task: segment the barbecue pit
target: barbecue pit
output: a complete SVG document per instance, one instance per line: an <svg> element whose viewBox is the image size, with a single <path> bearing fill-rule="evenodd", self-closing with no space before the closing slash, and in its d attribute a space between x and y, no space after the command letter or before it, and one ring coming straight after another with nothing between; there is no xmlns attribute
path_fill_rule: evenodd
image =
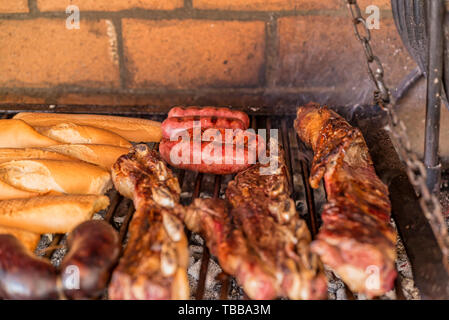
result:
<svg viewBox="0 0 449 320"><path fill-rule="evenodd" d="M399 232L397 268L398 272L395 289L379 299L449 299L449 273L443 261L444 256L429 222L421 210L416 192L409 180L404 166L400 160L388 135L384 128L385 122L383 111L379 108L374 107L368 109L358 108L353 112L348 112L348 107L336 110L361 129L368 144L378 174L389 187L392 204L392 222ZM320 223L319 213L326 200L326 195L323 186L313 191L308 182L310 159L307 155L308 151L298 139L292 124L294 111L279 117L275 108L266 108L262 110L242 109L252 116L251 126L255 129L262 128L279 130L279 141L284 148L294 190L293 194L299 214L306 220L313 235L317 233ZM192 298L199 299L243 299L247 298L231 277L223 273L202 240L198 235L188 233L191 257L189 276ZM105 106L53 105L16 105L0 110L3 118L12 118L16 112L29 111L72 113L95 113L113 115L124 115L159 120L163 119L167 110L163 108L141 107L132 110ZM227 183L233 176L215 176L175 169L182 189L182 202L187 205L196 197L223 197ZM134 209L131 201L120 196L115 190L108 194L111 201L109 208L95 217L108 222L119 231L122 243L126 245L128 225L132 217ZM38 248L39 252L56 264L60 262L65 252L65 240L63 235L48 235L43 237ZM364 299L363 296L353 294L332 272L328 270L329 299ZM157 144L151 144L150 147L157 148Z"/></svg>
<svg viewBox="0 0 449 320"><path fill-rule="evenodd" d="M397 247L398 256L397 263L398 277L393 290L378 299L409 299L428 298L435 299L447 297L443 272L444 268L438 260L438 246L426 221L419 209L416 196L387 134L381 127L383 117L356 113L351 122L361 128L369 147L378 174L384 182L390 181L393 223L398 229L400 237ZM251 119L251 128L279 129L279 142L284 148L287 156L286 161L291 173L291 181L294 188L293 197L296 203L297 210L301 217L306 220L313 235L317 233L320 223L319 215L322 205L327 201L323 184L318 190L313 190L308 183L309 166L312 154L304 146L293 129L293 115L287 116L258 115L252 114ZM222 272L214 257L210 256L209 251L199 235L188 233L189 237L190 264L188 272L192 299L243 299L247 298L232 278ZM223 197L228 182L232 179L232 175L221 176L197 173L178 169L173 169L182 187L181 202L188 205L196 197ZM124 198L114 190L108 193L111 203L108 209L94 217L108 222L119 232L122 243L126 245L128 225L134 212L132 201ZM58 266L66 251L64 235L44 235L37 250L42 255L51 259L52 263ZM328 281L328 299L366 299L363 295L354 295L331 271L326 270ZM31 111L70 112L86 112L88 106L63 106L52 108L43 105L33 107ZM147 113L143 110L138 114L125 114L131 116L160 120L166 116ZM10 118L17 112L31 109L18 108L14 110L5 110L1 118ZM105 114L118 114L111 108L103 107ZM89 113L97 113L99 106L94 106ZM403 204L404 199L408 199L411 203ZM157 148L157 144L151 143L150 147ZM434 249L421 250L422 247ZM420 239L416 248L416 239ZM410 207L416 210L409 211Z"/></svg>

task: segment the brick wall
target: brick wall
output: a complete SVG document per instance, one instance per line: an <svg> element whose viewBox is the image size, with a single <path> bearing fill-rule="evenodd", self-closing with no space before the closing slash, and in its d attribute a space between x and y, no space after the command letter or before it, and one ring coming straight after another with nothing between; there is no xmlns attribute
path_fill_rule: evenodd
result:
<svg viewBox="0 0 449 320"><path fill-rule="evenodd" d="M352 105L371 101L373 88L368 77L361 47L355 39L349 16L343 0L94 0L0 0L0 104L73 104L166 107L179 104L251 106L258 108L277 106L293 111L292 106L312 100L338 105ZM381 9L380 30L372 30L374 49L383 62L388 83L392 88L416 66L402 45L394 26L388 0L360 0L362 10L373 3ZM80 29L66 29L66 7L71 4L77 5L80 10Z"/></svg>

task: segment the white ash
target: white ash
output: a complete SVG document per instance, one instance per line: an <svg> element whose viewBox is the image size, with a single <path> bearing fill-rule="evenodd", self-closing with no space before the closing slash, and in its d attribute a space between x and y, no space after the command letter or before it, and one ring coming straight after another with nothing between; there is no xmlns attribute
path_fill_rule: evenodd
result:
<svg viewBox="0 0 449 320"><path fill-rule="evenodd" d="M124 216L114 216L113 220L116 224L121 225L124 221L126 217Z"/></svg>
<svg viewBox="0 0 449 320"><path fill-rule="evenodd" d="M199 245L190 245L189 248L190 259L194 259L195 261L201 258L203 250L203 247Z"/></svg>
<svg viewBox="0 0 449 320"><path fill-rule="evenodd" d="M346 292L344 287L342 288L338 288L338 289L335 294L335 300L347 300L347 297Z"/></svg>
<svg viewBox="0 0 449 320"><path fill-rule="evenodd" d="M211 258L209 261L205 283L205 290L204 294L203 299L218 299L220 290L221 284L217 279L217 277L222 271L218 264ZM199 279L200 270L201 266L201 259L199 259L191 265L188 270L189 280L191 279L190 286L192 295L192 299L195 296Z"/></svg>
<svg viewBox="0 0 449 320"><path fill-rule="evenodd" d="M180 203L185 206L190 204L192 197L192 192L182 192L180 195Z"/></svg>
<svg viewBox="0 0 449 320"><path fill-rule="evenodd" d="M188 275L191 297L194 300L197 289L199 278L202 260L203 249L202 245L189 245L189 260ZM205 282L205 288L204 295L203 299L218 299L221 285L220 281L217 280L217 276L222 272L222 270L216 261L212 258L209 260ZM196 234L191 237L195 238Z"/></svg>
<svg viewBox="0 0 449 320"><path fill-rule="evenodd" d="M59 267L59 266L67 251L67 244L66 246L67 239L67 235L65 235L59 243L59 246L61 246L61 248L56 249L52 255L51 258L51 262L55 267Z"/></svg>
<svg viewBox="0 0 449 320"><path fill-rule="evenodd" d="M104 220L104 218L102 214L100 213L95 213L92 218L92 220Z"/></svg>
<svg viewBox="0 0 449 320"><path fill-rule="evenodd" d="M41 256L43 256L45 253L45 249L50 245L53 240L53 234L43 234L41 237L40 241L35 251L36 255Z"/></svg>
<svg viewBox="0 0 449 320"><path fill-rule="evenodd" d="M328 299L331 300L342 300L346 299L346 296L345 289L343 281L334 274L329 268L325 266L324 269L325 274L328 280Z"/></svg>
<svg viewBox="0 0 449 320"><path fill-rule="evenodd" d="M210 192L206 190L207 191L200 192L200 193L199 197L202 198L211 198L213 196L212 192Z"/></svg>
<svg viewBox="0 0 449 320"><path fill-rule="evenodd" d="M398 276L402 289L405 298L409 300L416 300L421 299L419 291L414 284L412 270L411 265L407 257L404 246L401 240L398 235L397 246L397 254L396 265L398 272Z"/></svg>
<svg viewBox="0 0 449 320"><path fill-rule="evenodd" d="M230 282L230 284L229 299L234 300L242 300L244 297L244 293L242 289L237 283L233 277Z"/></svg>
<svg viewBox="0 0 449 320"><path fill-rule="evenodd" d="M182 192L180 195L180 197L184 199L185 198L186 198L190 199L192 196L192 192Z"/></svg>
<svg viewBox="0 0 449 320"><path fill-rule="evenodd" d="M192 245L202 246L204 245L204 241L202 237L199 235L195 233L194 232L191 236L190 243Z"/></svg>

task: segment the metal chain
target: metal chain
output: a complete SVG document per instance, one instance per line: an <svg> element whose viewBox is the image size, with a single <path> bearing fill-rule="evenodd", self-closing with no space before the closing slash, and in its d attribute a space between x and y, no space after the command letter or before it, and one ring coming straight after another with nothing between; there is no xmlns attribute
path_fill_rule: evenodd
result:
<svg viewBox="0 0 449 320"><path fill-rule="evenodd" d="M353 19L354 30L356 37L361 43L365 53L368 66L369 75L373 81L376 87L374 94L374 102L382 108L387 114L387 119L388 123L386 129L390 132L393 144L398 152L399 156L406 166L406 170L410 181L420 195L420 204L425 215L428 220L444 256L444 263L448 268L449 260L449 239L447 226L441 211L441 207L438 198L430 192L426 184L426 170L424 164L412 150L410 141L406 131L406 127L404 123L398 116L395 110L396 101L390 99L391 95L389 90L384 81L384 71L381 63L378 57L374 54L370 44L371 36L369 29L358 5L356 0L346 0ZM363 27L363 34L360 29L360 27Z"/></svg>

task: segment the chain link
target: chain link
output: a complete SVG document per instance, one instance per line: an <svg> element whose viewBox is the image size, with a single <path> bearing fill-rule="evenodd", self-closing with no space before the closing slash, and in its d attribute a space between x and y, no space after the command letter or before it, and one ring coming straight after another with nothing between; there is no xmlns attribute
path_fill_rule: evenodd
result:
<svg viewBox="0 0 449 320"><path fill-rule="evenodd" d="M366 56L369 74L376 87L374 94L374 102L378 105L386 112L388 123L386 127L390 134L393 143L401 159L406 165L407 174L410 181L420 195L419 201L425 216L428 220L444 256L443 262L448 268L449 260L449 239L447 226L441 211L441 207L438 199L434 194L430 192L426 184L426 169L423 163L413 151L411 147L411 143L408 137L405 124L398 116L395 110L396 102L390 100L390 92L384 81L384 71L379 58L374 54L370 44L371 34L369 29L358 5L356 0L347 0L347 5L352 16L355 34L357 39L361 42ZM364 27L365 35L361 35L359 27L361 25Z"/></svg>

